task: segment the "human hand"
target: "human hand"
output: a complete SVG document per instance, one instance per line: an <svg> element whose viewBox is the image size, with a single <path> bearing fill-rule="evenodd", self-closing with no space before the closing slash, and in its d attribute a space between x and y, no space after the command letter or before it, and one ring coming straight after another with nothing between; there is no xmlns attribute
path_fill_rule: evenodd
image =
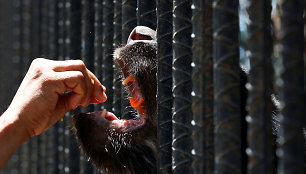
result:
<svg viewBox="0 0 306 174"><path fill-rule="evenodd" d="M56 61L39 58L33 61L14 98L11 104L3 116L9 117L12 122L18 122L20 127L25 129L29 137L40 134L53 125L68 111L75 108L80 105L85 107L91 103L98 103L105 102L107 98L105 94L105 89L101 84L94 74L87 69L82 61L78 60ZM66 92L68 88L71 92Z"/></svg>

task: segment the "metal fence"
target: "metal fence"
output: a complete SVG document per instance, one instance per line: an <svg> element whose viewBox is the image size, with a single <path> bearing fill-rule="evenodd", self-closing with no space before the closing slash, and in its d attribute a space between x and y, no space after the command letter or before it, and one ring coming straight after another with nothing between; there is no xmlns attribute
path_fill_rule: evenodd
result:
<svg viewBox="0 0 306 174"><path fill-rule="evenodd" d="M42 57L59 60L72 59L82 59L90 70L95 73L108 90L108 103L77 110L88 111L104 108L124 114L124 108L127 106L116 71L113 67L112 53L114 48L124 44L131 30L138 25L145 25L157 30L158 40L158 93L157 97L158 105L158 173L246 173L271 174L277 169L279 173L305 173L305 158L304 153L305 139L301 130L305 125L305 50L305 0L278 0L275 12L271 14L272 4L271 0L240 0L246 6L247 18L247 39L243 40L239 26L239 0L159 0L155 1L117 0L1 0L0 4L1 84L1 111L3 112L10 102L33 58ZM100 173L80 151L72 132L69 113L64 117L64 121L57 124L41 135L34 138L22 145L0 173L23 174L60 174L64 173L81 174ZM246 86L249 92L246 108L248 112L247 117L242 117L240 86L239 61L241 49L245 49L250 62L249 81ZM277 150L273 152L271 92L278 94L280 103L280 127Z"/></svg>

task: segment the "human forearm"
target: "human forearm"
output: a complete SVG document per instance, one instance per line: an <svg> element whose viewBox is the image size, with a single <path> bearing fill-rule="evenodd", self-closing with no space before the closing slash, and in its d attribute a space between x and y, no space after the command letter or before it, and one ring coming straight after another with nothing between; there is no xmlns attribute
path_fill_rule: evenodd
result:
<svg viewBox="0 0 306 174"><path fill-rule="evenodd" d="M0 157L1 155L0 162L0 170L2 169L5 164L16 150L17 150L19 146L30 138L30 137L28 133L23 125L19 123L18 118L18 116L8 110L0 117Z"/></svg>

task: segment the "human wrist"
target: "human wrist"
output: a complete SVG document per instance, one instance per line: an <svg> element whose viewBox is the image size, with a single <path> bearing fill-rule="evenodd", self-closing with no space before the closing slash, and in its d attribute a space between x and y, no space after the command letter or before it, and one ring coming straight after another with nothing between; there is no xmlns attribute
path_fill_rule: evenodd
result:
<svg viewBox="0 0 306 174"><path fill-rule="evenodd" d="M26 127L26 125L21 122L20 116L17 112L13 112L8 109L8 110L4 112L0 118L1 129L4 129L5 131L10 136L14 136L17 144L21 144L25 142L31 138L31 135Z"/></svg>

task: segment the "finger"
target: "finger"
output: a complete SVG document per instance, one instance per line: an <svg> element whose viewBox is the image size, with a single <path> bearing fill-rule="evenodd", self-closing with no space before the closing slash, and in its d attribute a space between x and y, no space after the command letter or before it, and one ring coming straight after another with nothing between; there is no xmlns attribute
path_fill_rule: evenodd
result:
<svg viewBox="0 0 306 174"><path fill-rule="evenodd" d="M84 76L88 91L87 92L86 98L91 98L91 101L95 101L89 103L98 103L105 102L107 99L107 97L105 93L106 89L105 88L100 82L94 74L86 68L85 63L80 60L68 60L66 61L62 61L58 64L55 65L53 69L55 71L61 71L59 72L68 71L75 71L77 70L82 72ZM93 79L93 84L92 82Z"/></svg>
<svg viewBox="0 0 306 174"><path fill-rule="evenodd" d="M95 75L89 70L88 69L88 73L93 82L93 91L91 95L91 98L93 102L90 103L98 103L105 102L107 99L107 97L105 93L106 92L106 88L102 85Z"/></svg>
<svg viewBox="0 0 306 174"><path fill-rule="evenodd" d="M77 103L74 101L78 101L81 100L82 96L81 98L78 94L72 93L70 93L66 95L60 95L59 98L58 102L54 111L54 115L58 116L55 119L54 117L54 122L55 122L63 118L64 114L71 110L72 109L77 109L75 108L79 105L74 103Z"/></svg>
<svg viewBox="0 0 306 174"><path fill-rule="evenodd" d="M93 90L94 90L93 87L94 87L92 83L91 84L91 79L89 76L88 72L89 72L85 65L83 61L79 60L65 60L67 61L63 61L55 62L57 63L51 66L54 66L53 69L56 72L75 71L79 71L83 73L84 78L86 87L87 89L87 93L85 94L85 98L89 98L90 97Z"/></svg>
<svg viewBox="0 0 306 174"><path fill-rule="evenodd" d="M76 70L83 71L87 68L86 67L83 61L81 60L67 60L63 61L54 61L50 63L50 65L54 71L58 72L69 71L74 71Z"/></svg>
<svg viewBox="0 0 306 174"><path fill-rule="evenodd" d="M85 78L83 73L79 71L67 71L63 72L54 72L57 80L60 84L57 84L58 88L57 93L62 94L68 89L72 90L71 94L68 95L73 95L74 96L71 100L67 101L68 107L71 109L73 109L79 105L87 106L90 99L89 96L91 96L87 93L91 93L88 88L88 86Z"/></svg>

